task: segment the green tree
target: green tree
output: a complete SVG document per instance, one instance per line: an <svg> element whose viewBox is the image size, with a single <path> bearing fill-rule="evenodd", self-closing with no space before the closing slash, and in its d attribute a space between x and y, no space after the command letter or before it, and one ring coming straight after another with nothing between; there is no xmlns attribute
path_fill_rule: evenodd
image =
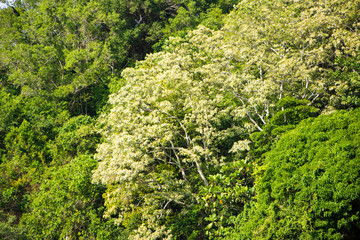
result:
<svg viewBox="0 0 360 240"><path fill-rule="evenodd" d="M68 169L71 163L80 156L92 154L100 137L92 131L91 119L87 117L70 117L84 114L96 116L106 102L109 91L108 83L117 79L124 66L131 65L135 60L143 58L155 42L163 36L163 28L167 19L175 16L181 1L132 1L116 0L64 2L38 0L40 1L19 1L8 3L10 7L0 10L1 27L0 32L0 60L1 108L0 112L1 196L1 208L4 212L13 214L19 219L24 211L28 211L22 225L30 230L30 236L44 237L38 228L50 229L48 235L54 237L65 236L68 232L57 227L56 223L49 227L47 220L36 225L35 216L41 206L41 196L51 192L45 183L56 183L57 176L62 175L54 169ZM70 230L84 236L83 231L93 225L86 220L85 224ZM201 3L196 9L196 14L210 7L210 3ZM66 206L63 212L74 213L71 204ZM53 204L47 211L57 211ZM67 179L63 185L71 184L72 179ZM96 206L94 210L98 215L101 211ZM220 12L214 12L216 16L220 16ZM83 215L88 218L95 215ZM216 25L216 19L211 24ZM78 193L80 199L83 193ZM85 171L84 175L91 173ZM84 188L89 188L85 183Z"/></svg>
<svg viewBox="0 0 360 240"><path fill-rule="evenodd" d="M103 202L102 195L105 187L91 184L91 172L96 165L96 161L90 156L86 155L81 155L71 160L70 164L48 168L42 176L39 191L33 193L29 198L29 213L25 213L21 219L21 226L27 229L28 236L33 239L124 239L125 237L120 228L115 226L111 221L107 221L102 217L103 213Z"/></svg>
<svg viewBox="0 0 360 240"><path fill-rule="evenodd" d="M360 179L359 172L359 149L360 125L358 120L360 116L360 111L358 110L348 112L342 111L331 114L308 119L303 121L294 129L284 134L276 144L274 148L265 154L262 166L258 167L256 183L256 203L249 205L248 209L239 217L239 227L234 235L234 239L262 239L266 238L287 239L355 239L358 235L360 230L359 221L359 183Z"/></svg>
<svg viewBox="0 0 360 240"><path fill-rule="evenodd" d="M41 174L44 168L51 160L50 152L47 146L47 141L53 139L56 132L56 128L63 123L62 120L68 116L67 112L62 109L61 104L44 101L42 98L36 97L29 99L19 96L14 96L3 91L1 96L5 96L1 99L5 108L0 112L1 124L1 148L0 157L1 157L0 172L1 178L0 183L1 197L0 207L4 212L14 214L19 218L24 209L27 199L26 194L32 191L34 184Z"/></svg>
<svg viewBox="0 0 360 240"><path fill-rule="evenodd" d="M359 73L360 69L359 62L359 54L353 56L341 56L335 60L335 70L329 72L329 79L332 80L333 85L328 88L332 93L330 100L331 104L337 108L341 109L356 108L360 106L360 78Z"/></svg>
<svg viewBox="0 0 360 240"><path fill-rule="evenodd" d="M1 239L7 240L14 239L24 240L28 239L26 236L26 230L23 228L16 225L16 218L13 216L8 214L4 214L4 213L0 211L0 218L1 216L0 225L0 235Z"/></svg>
<svg viewBox="0 0 360 240"><path fill-rule="evenodd" d="M47 144L51 158L51 166L58 166L66 164L71 162L75 158L79 155L91 155L95 153L96 145L100 140L100 136L95 131L95 120L88 116L81 115L74 117L70 118L59 127L55 138L48 141L47 140Z"/></svg>
<svg viewBox="0 0 360 240"><path fill-rule="evenodd" d="M3 24L0 30L1 38L1 50L0 60L6 82L20 89L22 94L28 96L41 95L52 99L68 101L69 108L74 115L85 114L95 115L106 101L108 93L107 85L111 76L117 76L125 66L138 59L142 58L150 51L153 44L162 37L161 30L167 18L176 13L175 9L168 9L167 6L172 3L165 0L157 1L132 1L116 0L64 2L38 0L40 1L16 1L13 7L2 9L0 13Z"/></svg>

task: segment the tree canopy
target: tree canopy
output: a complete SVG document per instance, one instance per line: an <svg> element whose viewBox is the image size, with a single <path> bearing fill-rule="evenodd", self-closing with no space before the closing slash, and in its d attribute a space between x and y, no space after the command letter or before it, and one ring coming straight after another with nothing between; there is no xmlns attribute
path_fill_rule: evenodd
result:
<svg viewBox="0 0 360 240"><path fill-rule="evenodd" d="M359 2L340 0L299 1L277 0L144 0L104 0L58 1L33 0L8 2L8 7L0 10L0 127L0 226L0 236L6 238L37 239L227 239L300 238L351 239L358 235L358 157L359 57Z"/></svg>
<svg viewBox="0 0 360 240"><path fill-rule="evenodd" d="M259 177L256 181L257 196L255 205L249 207L239 219L242 225L233 236L237 239L239 233L243 238L254 239L274 238L279 239L323 239L354 239L358 236L360 228L359 223L359 172L359 147L360 127L359 123L360 111L358 110L348 112L340 111L333 114L304 120L294 129L285 133L276 144L274 148L265 154L263 160L263 165L258 168Z"/></svg>
<svg viewBox="0 0 360 240"><path fill-rule="evenodd" d="M327 111L334 109L337 96L332 93L342 90L329 78L337 69L336 59L357 57L358 48L357 23L351 16L358 10L355 5L336 1L329 3L266 1L241 1L225 20L225 25L219 30L213 30L202 26L183 37L170 38L165 44L161 52L148 55L145 60L137 63L136 67L125 70L123 74L125 86L110 97L111 110L101 118L104 125L102 132L106 140L99 146L96 158L101 162L94 174L94 181L113 186L109 191L106 200L109 215L117 215L120 223L127 221L128 216L139 215L141 224L132 234L140 238L167 236L172 228L170 223L166 229L166 222L181 209L195 208L191 204L199 205L204 189L209 188L209 180L221 172L221 168L239 160L243 166L254 159L251 153L243 155L252 148L250 134L258 131L263 132L270 125L295 124L320 110ZM246 194L253 185L245 169L240 176L241 201L237 203L240 210L252 194ZM206 219L211 219L205 207L203 214Z"/></svg>

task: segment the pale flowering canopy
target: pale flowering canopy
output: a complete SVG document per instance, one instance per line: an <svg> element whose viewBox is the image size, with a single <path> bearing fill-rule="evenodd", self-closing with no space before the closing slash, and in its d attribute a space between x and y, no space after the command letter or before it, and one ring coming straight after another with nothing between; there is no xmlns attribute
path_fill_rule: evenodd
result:
<svg viewBox="0 0 360 240"><path fill-rule="evenodd" d="M352 44L359 41L359 36L342 28L344 12L337 12L337 4L312 3L312 1L287 3L283 1L260 1L244 0L235 9L226 19L226 24L221 30L215 31L202 26L191 32L185 38L170 38L162 52L148 55L145 60L137 63L136 67L126 69L123 73L126 85L110 97L111 111L102 117L104 142L99 147L96 157L99 161L99 165L93 176L94 181L109 186L106 198L107 215L117 215L120 224L130 217L137 214L141 217L143 224L131 234L134 239L155 239L171 235L168 229L161 227L161 221L180 209L185 209L197 201L196 188L209 185L208 177L215 172L217 167L226 164L225 158L232 154L250 150L251 143L248 137L253 131L263 131L263 127L268 124L277 109L276 104L280 99L290 96L299 99L307 99L311 105L321 97L326 97L325 90L330 83L326 83L324 76L330 58L342 51L351 54L359 44ZM344 9L352 10L350 4L339 1L350 6Z"/></svg>

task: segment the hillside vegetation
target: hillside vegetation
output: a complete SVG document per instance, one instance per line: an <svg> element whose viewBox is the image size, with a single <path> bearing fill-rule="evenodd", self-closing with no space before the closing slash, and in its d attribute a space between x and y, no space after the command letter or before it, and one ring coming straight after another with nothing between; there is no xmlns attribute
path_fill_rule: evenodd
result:
<svg viewBox="0 0 360 240"><path fill-rule="evenodd" d="M360 33L360 2L340 0L298 1L272 0L203 0L199 1L155 0L44 1L38 0L8 3L8 7L0 10L0 106L0 237L6 239L277 239L356 239L360 232L360 170Z"/></svg>

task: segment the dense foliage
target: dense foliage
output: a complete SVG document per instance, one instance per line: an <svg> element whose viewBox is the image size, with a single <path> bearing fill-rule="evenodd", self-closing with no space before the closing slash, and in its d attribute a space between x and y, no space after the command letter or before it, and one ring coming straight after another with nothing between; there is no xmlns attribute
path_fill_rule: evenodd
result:
<svg viewBox="0 0 360 240"><path fill-rule="evenodd" d="M360 74L359 1L329 0L310 1L258 0L106 0L88 1L27 0L8 3L0 12L0 238L9 239L277 239L355 239L359 234L359 136Z"/></svg>
<svg viewBox="0 0 360 240"><path fill-rule="evenodd" d="M41 1L8 1L8 7L0 11L1 26L0 31L0 157L1 161L0 168L0 209L3 217L1 234L4 238L25 237L27 233L30 238L55 238L114 239L114 236L127 236L126 230L113 224L112 220L103 218L104 207L102 195L107 187L91 184L91 172L96 166L93 154L101 138L95 129L96 118L105 104L110 91L115 91L122 84L117 82L123 68L139 59L152 50L152 45L165 36L178 33L173 29L192 29L206 17L196 17L202 12L213 8L220 15L230 10L231 2L205 1L198 3L187 1ZM194 19L191 25L183 26L175 22L169 23L168 18L176 18L179 7ZM160 43L155 48L160 49Z"/></svg>
<svg viewBox="0 0 360 240"><path fill-rule="evenodd" d="M234 235L235 240L239 236L250 239L293 239L297 238L306 239L356 239L360 232L359 217L360 209L359 205L360 183L359 168L360 140L360 108L355 111L346 112L342 111L332 114L304 120L294 129L285 133L271 150L264 155L263 165L258 168L258 177L256 181L257 194L256 198L257 202L246 210L239 218L240 227Z"/></svg>

